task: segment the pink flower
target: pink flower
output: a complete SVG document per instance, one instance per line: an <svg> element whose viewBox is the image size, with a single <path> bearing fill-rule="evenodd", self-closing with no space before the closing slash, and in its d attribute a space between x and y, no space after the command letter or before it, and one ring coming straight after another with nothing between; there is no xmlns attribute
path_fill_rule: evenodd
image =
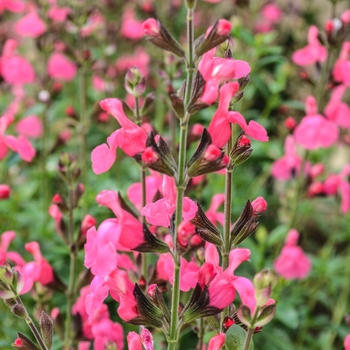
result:
<svg viewBox="0 0 350 350"><path fill-rule="evenodd" d="M16 41L12 39L8 39L5 43L1 60L0 70L1 74L6 82L10 84L17 85L21 85L33 82L35 78L35 74L33 68L29 62L25 59L14 52L18 45Z"/></svg>
<svg viewBox="0 0 350 350"><path fill-rule="evenodd" d="M327 57L327 52L326 48L322 46L318 40L318 30L316 26L310 26L308 34L308 45L305 47L294 52L292 59L295 64L302 66L304 66L318 62L324 62Z"/></svg>
<svg viewBox="0 0 350 350"><path fill-rule="evenodd" d="M55 22L64 22L66 19L68 15L68 14L72 12L72 9L68 7L58 7L55 3L49 10L47 14L49 18L53 20Z"/></svg>
<svg viewBox="0 0 350 350"><path fill-rule="evenodd" d="M83 218L81 225L81 233L82 235L86 235L88 230L92 227L96 225L96 219L92 216L88 214Z"/></svg>
<svg viewBox="0 0 350 350"><path fill-rule="evenodd" d="M108 295L109 287L106 283L104 278L97 276L96 275L90 284L90 288L89 293L90 294L86 295L85 302L85 306L87 315L89 315L89 319L91 320L94 315L94 314L101 306L103 302L107 297Z"/></svg>
<svg viewBox="0 0 350 350"><path fill-rule="evenodd" d="M350 108L348 104L341 101L346 90L346 85L341 85L333 89L330 100L325 108L324 113L329 120L333 121L343 128L350 128Z"/></svg>
<svg viewBox="0 0 350 350"><path fill-rule="evenodd" d="M209 220L215 225L219 222L223 227L224 223L224 213L220 212L218 212L219 207L225 202L225 195L223 194L215 194L212 198L211 203L209 208L205 213Z"/></svg>
<svg viewBox="0 0 350 350"><path fill-rule="evenodd" d="M113 322L108 318L105 317L97 322L93 322L92 327L92 331L94 339L94 350L105 350L107 345L111 345L115 344L117 349L123 349L124 344L123 339L124 338L123 331L123 327L119 323Z"/></svg>
<svg viewBox="0 0 350 350"><path fill-rule="evenodd" d="M42 20L35 11L31 11L33 12L30 12L18 21L15 23L14 28L17 33L18 34L23 37L31 37L35 38L41 35L45 32L46 28L46 24Z"/></svg>
<svg viewBox="0 0 350 350"><path fill-rule="evenodd" d="M264 198L260 196L261 197L257 197L251 204L253 208L255 216L256 215L258 215L265 211L266 211L267 207L267 203L265 199Z"/></svg>
<svg viewBox="0 0 350 350"><path fill-rule="evenodd" d="M295 140L292 135L288 135L286 138L284 147L285 151L285 155L281 158L275 161L272 166L271 172L273 177L280 180L289 180L294 174L294 173L299 171L302 162L301 158L297 155L296 150Z"/></svg>
<svg viewBox="0 0 350 350"><path fill-rule="evenodd" d="M310 150L317 149L321 147L325 148L329 147L335 143L338 139L339 135L339 131L337 125L332 121L326 119L317 113L316 99L312 96L308 96L306 100L306 116L302 120L300 124L295 128L294 132L295 140L306 149Z"/></svg>
<svg viewBox="0 0 350 350"><path fill-rule="evenodd" d="M7 261L8 256L7 251L11 242L15 239L16 235L17 234L13 231L7 231L3 233L2 234L0 240L0 265L4 265Z"/></svg>
<svg viewBox="0 0 350 350"><path fill-rule="evenodd" d="M115 98L110 98L103 100L100 104L102 109L111 114L117 119L122 128L112 133L107 139L107 144L103 144L96 147L91 154L92 166L93 170L96 174L100 174L110 169L116 158L116 150L118 147L122 148L125 153L130 156L133 156L143 151L146 143L147 135L144 130L128 119L124 113L121 101Z"/></svg>
<svg viewBox="0 0 350 350"><path fill-rule="evenodd" d="M265 18L273 23L276 23L280 21L282 17L282 12L280 8L275 4L274 3L270 3L270 4L265 5L261 11L262 14Z"/></svg>
<svg viewBox="0 0 350 350"><path fill-rule="evenodd" d="M149 330L142 326L141 327L141 341L143 345L146 350L154 350L154 343L152 334Z"/></svg>
<svg viewBox="0 0 350 350"><path fill-rule="evenodd" d="M99 193L96 198L97 203L101 205L105 206L112 210L115 215L117 216L118 220L112 222L114 226L115 237L119 237L119 248L115 242L115 246L119 249L122 247L129 249L133 249L144 243L144 236L142 224L132 215L121 207L117 194L115 192L106 190ZM109 220L109 225L112 224Z"/></svg>
<svg viewBox="0 0 350 350"><path fill-rule="evenodd" d="M24 11L26 7L26 4L19 0L1 0L0 3L0 14L7 10L14 13L20 13Z"/></svg>
<svg viewBox="0 0 350 350"><path fill-rule="evenodd" d="M149 68L150 58L147 52L142 49L136 49L136 50L133 55L125 56L121 56L116 62L116 67L118 71L125 71L130 68L134 66L138 66L140 68L141 72L144 76L147 76L149 72Z"/></svg>
<svg viewBox="0 0 350 350"><path fill-rule="evenodd" d="M154 172L154 174L146 177L146 189L147 187L146 196L146 204L152 203L154 197L159 190L161 186L162 182L162 178L158 173ZM141 183L137 182L139 183L134 183L128 188L127 195L132 204L140 211L142 210L142 188Z"/></svg>
<svg viewBox="0 0 350 350"><path fill-rule="evenodd" d="M208 350L221 350L225 343L225 333L219 333L210 339L208 346Z"/></svg>
<svg viewBox="0 0 350 350"><path fill-rule="evenodd" d="M41 120L37 116L33 115L31 115L22 119L17 123L16 128L17 133L26 137L32 138L34 139L38 138L42 135L43 129Z"/></svg>
<svg viewBox="0 0 350 350"><path fill-rule="evenodd" d="M134 285L129 279L126 272L121 270L116 269L110 276L106 277L106 282L110 289L110 293L112 297L120 303L117 311L120 317L126 322L127 322L139 316L137 306L136 300L133 293Z"/></svg>
<svg viewBox="0 0 350 350"><path fill-rule="evenodd" d="M168 227L170 224L170 219L173 214L175 210L176 204L176 189L175 182L174 178L169 177L164 174L162 185L162 194L164 198L159 200L154 203L147 204L142 210L141 214L146 217L147 222L153 225L160 226ZM187 197L184 197L183 202L183 211L182 215L185 220L191 220L195 215L198 209L196 204L192 200Z"/></svg>
<svg viewBox="0 0 350 350"><path fill-rule="evenodd" d="M105 24L105 19L98 10L94 10L87 19L86 23L84 25L81 29L80 32L82 36L83 37L87 37L91 35Z"/></svg>
<svg viewBox="0 0 350 350"><path fill-rule="evenodd" d="M196 276L198 272L199 268L194 261L189 262L183 258L181 258L180 277L180 290L186 292L195 287L196 283ZM173 285L174 279L174 262L172 257L170 253L161 254L157 262L156 266L157 274L158 278L167 281L169 281L171 285Z"/></svg>
<svg viewBox="0 0 350 350"><path fill-rule="evenodd" d="M143 26L143 22L135 19L135 14L133 10L131 9L125 9L123 13L122 19L121 34L126 38L136 40L142 39L144 35Z"/></svg>
<svg viewBox="0 0 350 350"><path fill-rule="evenodd" d="M205 88L202 96L201 101L209 105L215 102L218 97L219 86L223 83L229 80L241 78L249 74L250 68L247 62L239 60L230 59L226 59L218 57L214 57L215 51L216 49L214 48L203 55L198 67L199 70L206 82Z"/></svg>
<svg viewBox="0 0 350 350"><path fill-rule="evenodd" d="M144 34L151 37L158 37L160 33L159 25L157 21L153 18L150 18L143 22L142 26Z"/></svg>
<svg viewBox="0 0 350 350"><path fill-rule="evenodd" d="M248 126L243 116L237 112L230 112L228 111L231 100L238 90L240 84L234 82L223 85L220 89L220 93L218 109L217 109L209 126L208 130L212 138L212 143L221 149L227 142L231 136L231 130L230 123L237 123L243 130L247 134L253 138L262 141L267 141L268 139L266 131L262 126L254 121L250 121Z"/></svg>
<svg viewBox="0 0 350 350"><path fill-rule="evenodd" d="M350 61L349 57L350 51L350 42L344 42L341 49L339 57L335 63L333 70L333 76L335 81L340 82L347 86L348 87L350 87L350 78L349 74L350 68Z"/></svg>
<svg viewBox="0 0 350 350"><path fill-rule="evenodd" d="M8 185L4 184L0 184L0 200L8 199L10 195L11 191L11 189Z"/></svg>
<svg viewBox="0 0 350 350"><path fill-rule="evenodd" d="M77 69L75 64L70 60L66 56L59 52L55 52L49 57L48 64L47 68L49 76L54 79L65 81L72 81L76 77L77 73Z"/></svg>
<svg viewBox="0 0 350 350"><path fill-rule="evenodd" d="M350 334L346 336L344 340L344 350L350 350Z"/></svg>
<svg viewBox="0 0 350 350"><path fill-rule="evenodd" d="M128 349L131 350L142 350L142 347L141 338L139 334L135 332L129 332L127 336Z"/></svg>
<svg viewBox="0 0 350 350"><path fill-rule="evenodd" d="M25 137L21 135L17 137L10 135L5 135L5 132L9 125L13 122L14 118L11 116L4 116L0 118L0 160L5 157L9 147L13 151L17 152L24 161L31 162L35 155L35 150L29 141Z"/></svg>
<svg viewBox="0 0 350 350"><path fill-rule="evenodd" d="M309 273L311 269L311 263L309 259L305 254L301 247L297 247L297 242L299 237L299 233L295 229L291 229L288 233L286 238L284 247L282 249L281 253L274 263L274 267L277 273L286 279L302 279L306 277Z"/></svg>

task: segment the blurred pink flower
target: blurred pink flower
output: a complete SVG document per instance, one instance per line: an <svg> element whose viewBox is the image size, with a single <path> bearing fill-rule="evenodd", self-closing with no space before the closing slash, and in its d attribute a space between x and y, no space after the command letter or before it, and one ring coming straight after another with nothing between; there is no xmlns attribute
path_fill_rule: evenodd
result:
<svg viewBox="0 0 350 350"><path fill-rule="evenodd" d="M0 0L0 14L7 10L14 13L20 13L24 11L26 7L26 4L19 0Z"/></svg>
<svg viewBox="0 0 350 350"><path fill-rule="evenodd" d="M12 39L8 39L5 43L0 63L0 72L6 82L10 84L17 85L21 85L34 82L35 77L34 69L31 64L27 60L20 56L15 53L18 43Z"/></svg>
<svg viewBox="0 0 350 350"><path fill-rule="evenodd" d="M65 22L66 18L67 18L68 14L72 12L72 9L68 7L60 7L55 4L51 7L50 8L47 14L48 18L49 18L55 22Z"/></svg>
<svg viewBox="0 0 350 350"><path fill-rule="evenodd" d="M124 345L123 337L124 338L123 328L120 324L116 322L112 322L107 316L96 322L92 321L92 330L94 341L94 350L105 350L107 345L111 346L115 343L116 349L123 349Z"/></svg>
<svg viewBox="0 0 350 350"><path fill-rule="evenodd" d="M133 10L129 8L128 8L124 10L122 18L121 35L129 39L138 40L144 37L143 22L138 20L135 18L135 14Z"/></svg>
<svg viewBox="0 0 350 350"><path fill-rule="evenodd" d="M344 340L344 350L350 350L350 334L346 336Z"/></svg>
<svg viewBox="0 0 350 350"><path fill-rule="evenodd" d="M10 244L15 238L16 237L16 233L13 231L6 231L1 234L0 241L0 265L2 265L6 264L8 256L7 252Z"/></svg>
<svg viewBox="0 0 350 350"><path fill-rule="evenodd" d="M41 35L45 32L46 28L46 24L45 23L39 16L35 11L31 11L26 15L16 22L14 26L14 29L17 33L18 34L23 37L31 37L35 38Z"/></svg>
<svg viewBox="0 0 350 350"><path fill-rule="evenodd" d="M225 194L214 194L212 198L210 206L206 212L207 213L205 213L209 220L215 225L219 222L223 227L224 223L224 213L222 212L218 212L219 207L225 202Z"/></svg>
<svg viewBox="0 0 350 350"><path fill-rule="evenodd" d="M300 124L295 128L294 132L295 140L302 146L306 149L310 150L317 149L321 147L326 148L331 146L338 140L339 136L339 131L337 126L334 122L329 120L325 118L321 115L317 114L317 107L315 98L312 96L308 96L306 100L306 116L302 120Z"/></svg>
<svg viewBox="0 0 350 350"><path fill-rule="evenodd" d="M333 76L334 80L343 84L347 86L348 87L350 87L350 73L349 75L350 67L350 61L349 57L350 53L350 42L344 42L341 49L339 57L335 63L334 65L333 72Z"/></svg>
<svg viewBox="0 0 350 350"><path fill-rule="evenodd" d="M282 12L280 8L276 4L272 3L265 5L261 11L262 14L265 18L273 23L276 23L280 21L282 17Z"/></svg>
<svg viewBox="0 0 350 350"><path fill-rule="evenodd" d="M146 350L154 350L154 342L153 337L151 332L143 326L141 326L141 341L145 349Z"/></svg>
<svg viewBox="0 0 350 350"><path fill-rule="evenodd" d="M318 34L319 32L317 26L310 26L308 34L308 45L305 47L294 52L292 56L292 60L296 65L304 66L318 62L324 62L327 57L327 52L326 48L321 45L318 39Z"/></svg>
<svg viewBox="0 0 350 350"><path fill-rule="evenodd" d="M343 128L350 128L350 108L348 104L341 101L346 90L346 85L339 85L333 89L329 103L325 107L324 113L328 119L333 121Z"/></svg>
<svg viewBox="0 0 350 350"><path fill-rule="evenodd" d="M285 242L285 244L279 256L274 263L274 268L276 272L286 279L302 279L306 277L309 273L311 269L311 263L309 259L305 254L301 247L297 246L297 242L299 237L299 233L295 229L291 229L288 233Z"/></svg>
<svg viewBox="0 0 350 350"><path fill-rule="evenodd" d="M63 81L72 81L76 77L77 73L77 68L75 64L70 60L66 56L59 52L53 52L49 58L47 67L48 73L51 78Z"/></svg>
<svg viewBox="0 0 350 350"><path fill-rule="evenodd" d="M39 117L35 115L31 115L21 119L17 124L16 126L16 130L18 134L35 139L40 137L42 134L43 130L42 123Z"/></svg>
<svg viewBox="0 0 350 350"><path fill-rule="evenodd" d="M147 76L149 72L149 66L150 58L148 54L144 49L140 48L139 48L131 55L124 55L117 59L116 63L116 67L119 72L126 71L126 70L134 66L138 66L140 68L141 72L144 76Z"/></svg>

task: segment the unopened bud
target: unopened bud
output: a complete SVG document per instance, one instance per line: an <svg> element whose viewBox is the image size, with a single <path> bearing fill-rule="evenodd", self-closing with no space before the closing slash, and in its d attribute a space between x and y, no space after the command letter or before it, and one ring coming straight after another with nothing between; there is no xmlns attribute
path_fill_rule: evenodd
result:
<svg viewBox="0 0 350 350"><path fill-rule="evenodd" d="M125 87L126 91L135 97L137 97L141 96L144 92L146 88L146 81L139 68L139 67L135 66L133 67L128 69L128 70L125 76Z"/></svg>
<svg viewBox="0 0 350 350"><path fill-rule="evenodd" d="M143 22L142 27L144 34L151 37L158 37L160 34L160 30L158 21L153 18L150 18Z"/></svg>
<svg viewBox="0 0 350 350"><path fill-rule="evenodd" d="M285 120L284 124L286 128L292 131L294 130L297 124L296 119L290 116Z"/></svg>
<svg viewBox="0 0 350 350"><path fill-rule="evenodd" d="M224 332L226 332L232 325L236 324L235 320L227 316L224 319L222 326Z"/></svg>
<svg viewBox="0 0 350 350"><path fill-rule="evenodd" d="M148 164L150 164L156 162L159 158L157 154L152 148L153 147L147 147L142 154L141 158L143 163Z"/></svg>
<svg viewBox="0 0 350 350"><path fill-rule="evenodd" d="M263 289L271 285L273 289L276 286L277 282L277 276L275 272L270 269L266 268L255 275L253 281L254 285L257 290Z"/></svg>
<svg viewBox="0 0 350 350"><path fill-rule="evenodd" d="M77 112L76 111L73 106L67 106L65 110L65 114L69 117L77 120L78 118Z"/></svg>
<svg viewBox="0 0 350 350"><path fill-rule="evenodd" d="M12 268L8 265L4 265L6 266L0 266L0 281L1 281L8 285L11 285L13 280L13 272Z"/></svg>
<svg viewBox="0 0 350 350"><path fill-rule="evenodd" d="M3 200L9 198L11 191L11 190L9 186L4 184L1 184L0 187L0 200Z"/></svg>
<svg viewBox="0 0 350 350"><path fill-rule="evenodd" d="M88 214L87 214L82 221L81 228L81 234L85 236L88 230L92 227L96 225L96 219L92 216Z"/></svg>
<svg viewBox="0 0 350 350"><path fill-rule="evenodd" d="M18 303L14 305L13 305L11 309L11 312L16 316L19 318L24 319L26 319L27 315L27 313L25 308L22 304L18 304Z"/></svg>
<svg viewBox="0 0 350 350"><path fill-rule="evenodd" d="M222 152L219 148L212 144L210 145L209 145L204 154L204 159L210 161L214 161L218 159L222 154Z"/></svg>
<svg viewBox="0 0 350 350"><path fill-rule="evenodd" d="M250 156L252 152L250 139L247 137L242 133L241 134L237 139L235 143L229 156L230 156L233 163L235 167L241 164L247 160Z"/></svg>
<svg viewBox="0 0 350 350"><path fill-rule="evenodd" d="M251 204L253 208L254 214L254 215L258 215L264 212L267 208L267 204L266 200L262 197L261 196L257 198L251 203Z"/></svg>

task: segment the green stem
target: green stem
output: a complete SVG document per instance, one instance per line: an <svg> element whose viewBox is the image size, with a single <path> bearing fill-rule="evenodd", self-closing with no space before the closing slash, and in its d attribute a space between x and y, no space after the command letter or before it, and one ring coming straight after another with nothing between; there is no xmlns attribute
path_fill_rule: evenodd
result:
<svg viewBox="0 0 350 350"><path fill-rule="evenodd" d="M182 220L182 209L185 186L185 170L188 122L190 115L187 111L187 107L191 96L191 91L194 69L194 26L193 21L194 9L187 8L187 30L188 48L187 71L186 89L184 102L185 114L184 118L181 120L180 131L180 139L178 159L177 190L176 208L175 217L175 231L173 234L174 256L174 283L172 291L171 313L170 334L168 345L168 350L175 350L178 342L178 312L180 296L180 257L177 252L177 247L178 227Z"/></svg>
<svg viewBox="0 0 350 350"><path fill-rule="evenodd" d="M250 344L253 336L254 330L255 329L249 328L247 332L246 338L245 341L243 350L249 350Z"/></svg>
<svg viewBox="0 0 350 350"><path fill-rule="evenodd" d="M199 327L198 340L197 348L198 350L202 350L203 346L203 340L205 327L204 326L204 318L200 318L200 323Z"/></svg>
<svg viewBox="0 0 350 350"><path fill-rule="evenodd" d="M64 349L69 349L72 344L72 311L71 311L75 298L75 292L76 272L77 268L76 263L77 263L77 255L74 234L74 219L73 215L74 207L74 191L72 175L70 172L68 175L69 202L68 221L68 239L70 250L70 261L69 278L69 282L67 294L67 305L65 326Z"/></svg>
<svg viewBox="0 0 350 350"><path fill-rule="evenodd" d="M83 64L80 70L80 81L79 79L80 86L80 126L79 133L81 148L80 158L82 178L82 182L86 185L87 171L86 160L87 148L87 144L86 135L88 131L89 127L89 122L87 114L87 92L86 75L86 71L85 64Z"/></svg>

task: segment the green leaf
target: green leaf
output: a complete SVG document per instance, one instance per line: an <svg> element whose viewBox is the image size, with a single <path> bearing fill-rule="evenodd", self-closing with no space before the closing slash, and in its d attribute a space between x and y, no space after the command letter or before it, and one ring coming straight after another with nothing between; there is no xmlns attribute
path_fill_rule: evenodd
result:
<svg viewBox="0 0 350 350"><path fill-rule="evenodd" d="M273 229L268 236L267 241L267 245L271 247L272 246L278 243L279 243L283 242L286 236L288 229L287 225L280 225Z"/></svg>
<svg viewBox="0 0 350 350"><path fill-rule="evenodd" d="M232 325L228 330L226 333L226 339L225 344L227 349L230 350L242 350L244 349L244 345L247 333L242 327L236 325ZM253 350L254 348L253 340L252 340L250 345L249 350Z"/></svg>

